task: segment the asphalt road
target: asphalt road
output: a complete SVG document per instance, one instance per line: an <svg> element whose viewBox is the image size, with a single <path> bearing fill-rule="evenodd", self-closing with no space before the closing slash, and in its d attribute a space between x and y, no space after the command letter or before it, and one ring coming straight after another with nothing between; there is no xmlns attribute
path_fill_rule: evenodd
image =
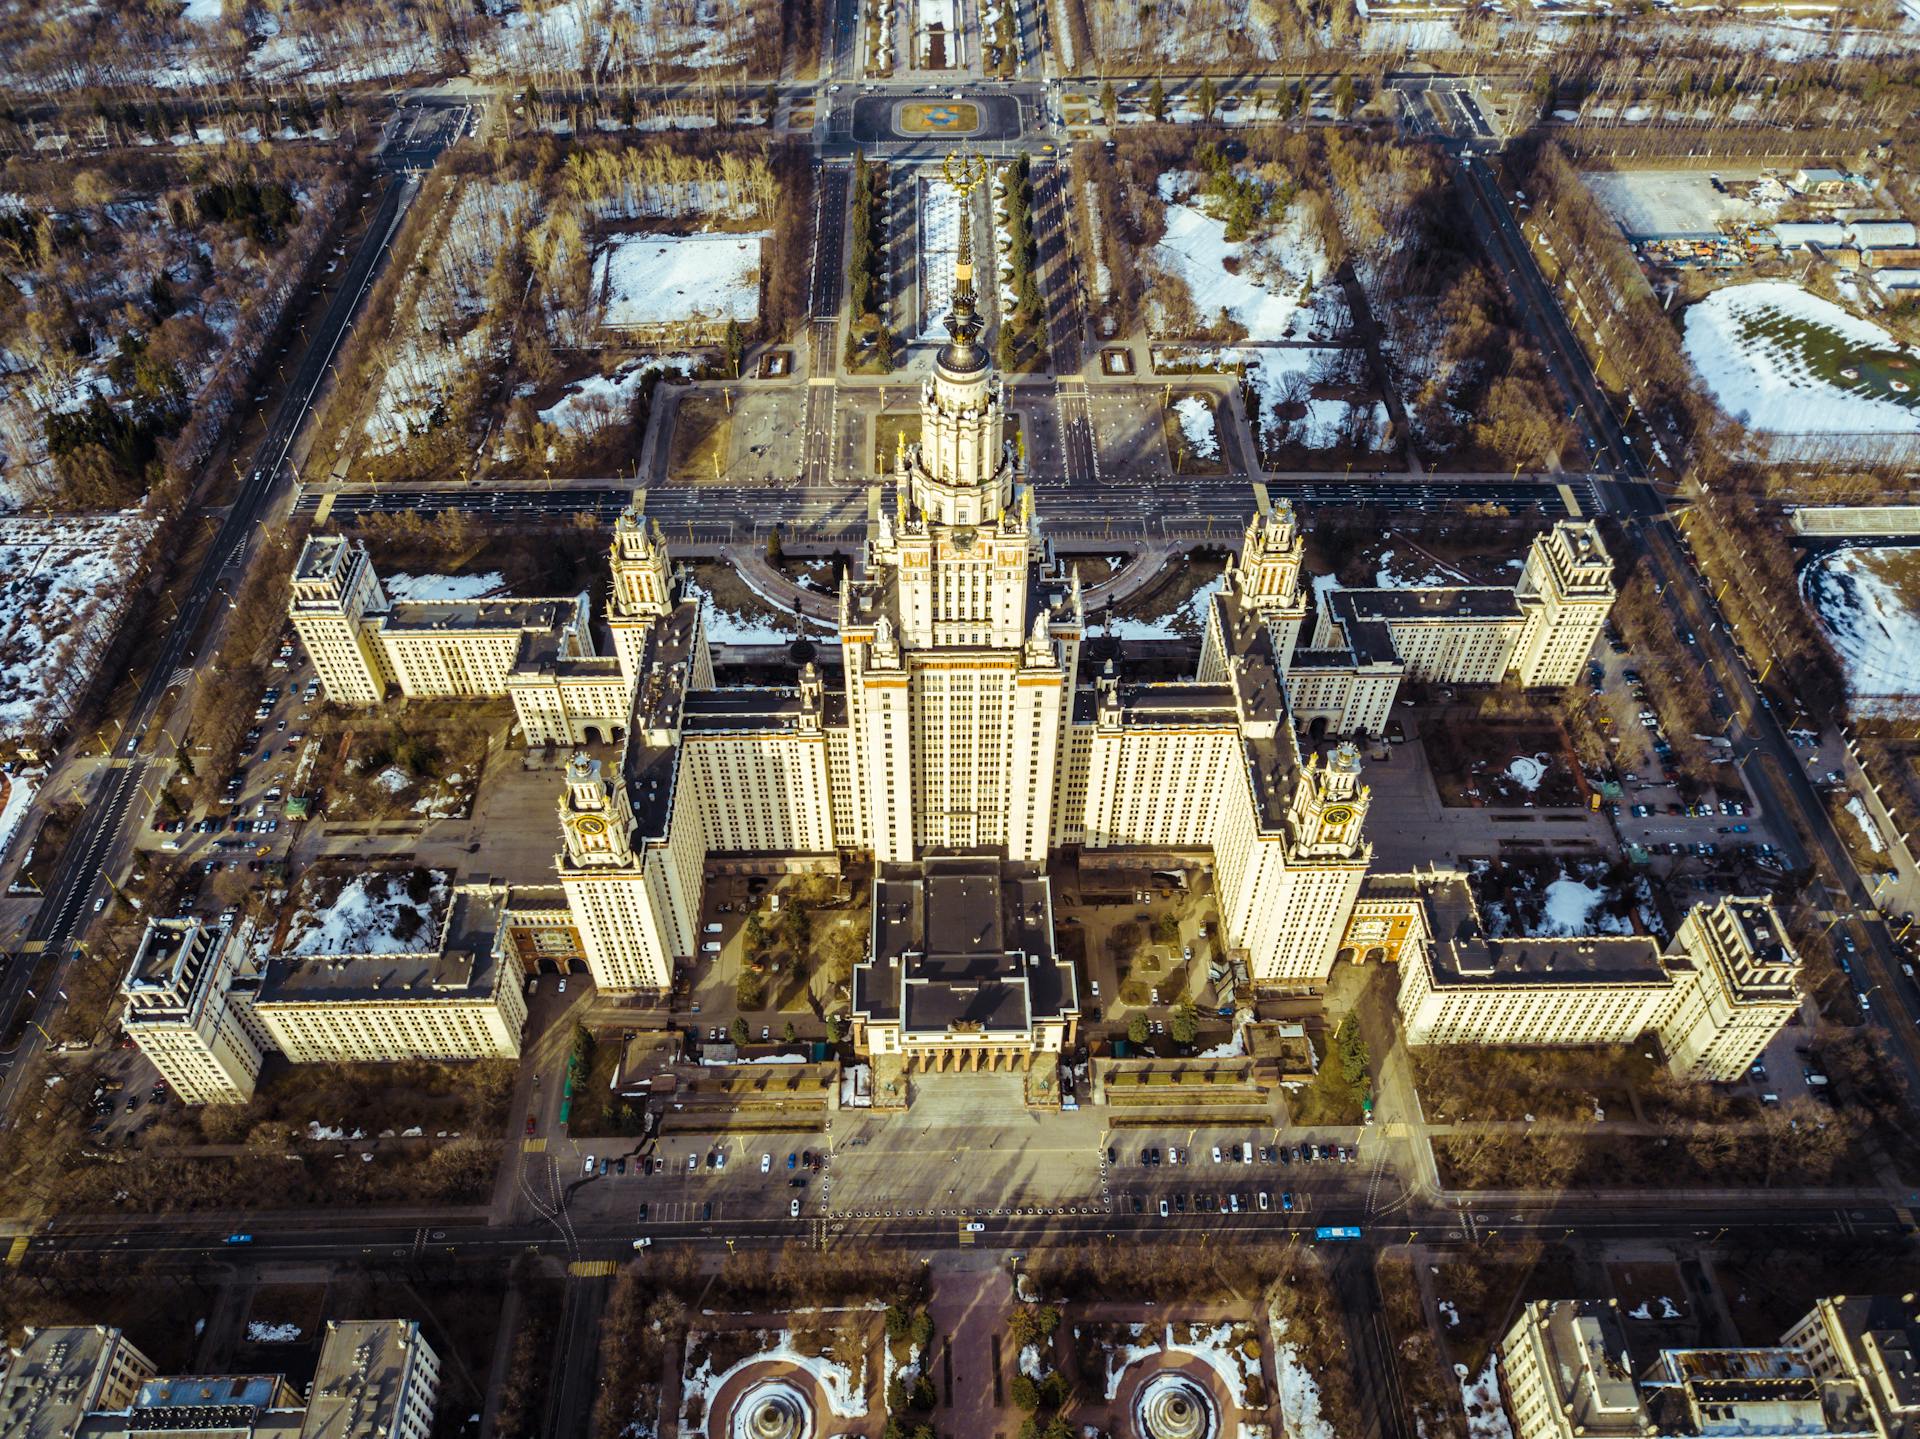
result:
<svg viewBox="0 0 1920 1439"><path fill-rule="evenodd" d="M1736 1196L1698 1200L1652 1196L1642 1205L1564 1197L1520 1204L1484 1199L1471 1206L1425 1203L1405 1207L1389 1219L1366 1214L1364 1200L1330 1204L1305 1221L1276 1211L1174 1216L1111 1214L998 1217L969 1237L954 1218L874 1219L756 1218L596 1224L546 1219L492 1226L477 1218L392 1221L302 1215L201 1218L187 1214L57 1219L31 1241L21 1264L30 1273L70 1256L97 1255L183 1269L238 1260L280 1263L478 1261L533 1252L570 1261L630 1258L642 1233L659 1248L685 1244L767 1247L802 1241L828 1245L888 1245L947 1250L969 1244L1013 1250L1036 1244L1100 1243L1124 1235L1129 1243L1218 1241L1314 1235L1315 1226L1358 1226L1366 1244L1399 1244L1413 1235L1432 1245L1490 1244L1522 1238L1643 1239L1657 1236L1708 1239L1735 1231L1764 1231L1785 1237L1887 1235L1903 1232L1903 1217L1886 1204L1809 1205L1784 1194L1753 1199ZM248 1237L244 1245L226 1242L236 1231Z"/></svg>
<svg viewBox="0 0 1920 1439"><path fill-rule="evenodd" d="M748 537L772 526L857 526L864 532L866 487L831 483L825 477L833 468L824 415L831 403L827 386L814 386L809 394L806 424L809 483L803 486L662 485L648 490L648 511L680 537L685 523L708 536ZM1068 393L1062 403L1072 480L1037 483L1043 522L1055 533L1088 524L1150 525L1158 533L1186 536L1196 527L1237 531L1253 508L1247 480L1139 482L1109 489L1097 484L1081 400ZM1346 481L1336 477L1309 479L1261 478L1269 494L1301 507L1385 508L1432 515L1483 503L1559 516L1568 513L1557 485L1505 481ZM429 515L449 510L508 518L595 514L610 523L629 503L631 486L574 484L551 487L388 488L338 491L332 495L331 517L414 511ZM309 489L301 494L295 512L311 515L320 505L323 493ZM1574 484L1576 502L1592 487Z"/></svg>
<svg viewBox="0 0 1920 1439"><path fill-rule="evenodd" d="M272 418L255 447L244 477L137 693L113 762L61 857L46 895L23 939L63 956L102 892L103 872L130 846L141 818L132 805L153 762L162 771L171 758L140 753L142 744L193 654L190 646L217 594L227 603L228 573L245 551L341 340L370 288L417 183L397 172L417 167L423 148L406 149L395 164L386 165L385 188L359 248L348 263L339 291L318 323ZM26 992L33 966L15 959L0 982L0 1028L12 1023L23 1003L44 1011L56 1000L57 982L29 1001ZM7 1074L0 1082L0 1112L8 1111L20 1065L42 1038L34 1026L4 1059ZM452 125L444 122L428 129L444 145ZM435 140L423 137L416 146L430 146Z"/></svg>

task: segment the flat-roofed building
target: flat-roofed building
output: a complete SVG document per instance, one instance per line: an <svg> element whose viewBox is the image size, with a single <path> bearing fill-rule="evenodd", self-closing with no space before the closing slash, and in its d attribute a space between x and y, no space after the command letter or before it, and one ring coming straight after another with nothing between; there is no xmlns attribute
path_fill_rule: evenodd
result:
<svg viewBox="0 0 1920 1439"><path fill-rule="evenodd" d="M1769 900L1733 897L1691 909L1670 946L1641 935L1570 938L1489 938L1465 873L1437 870L1414 875L1372 877L1348 925L1346 948L1357 956L1375 946L1401 963L1398 1004L1409 1045L1583 1046L1630 1043L1649 1031L1657 1035L1673 1072L1688 1079L1728 1082L1738 1078L1797 1007L1800 963Z"/></svg>
<svg viewBox="0 0 1920 1439"><path fill-rule="evenodd" d="M1868 1407L1876 1439L1916 1439L1920 1434L1920 1295L1910 1292L1895 1296L1837 1296L1821 1299L1781 1340L1802 1354L1816 1376L1825 1382L1850 1382Z"/></svg>
<svg viewBox="0 0 1920 1439"><path fill-rule="evenodd" d="M1635 1385L1616 1301L1540 1300L1527 1303L1498 1345L1499 1372L1515 1439L1641 1439L1656 1432Z"/></svg>
<svg viewBox="0 0 1920 1439"><path fill-rule="evenodd" d="M874 879L870 956L855 966L852 1010L856 1044L872 1054L902 1056L908 1069L1026 1069L1036 1054L1057 1055L1074 1042L1079 1014L1077 982L1071 966L1055 950L1050 880L1035 866L1006 865L994 855L928 857L915 866L882 866Z"/></svg>
<svg viewBox="0 0 1920 1439"><path fill-rule="evenodd" d="M297 1439L304 1414L304 1401L282 1374L250 1374L246 1375L189 1375L156 1377L142 1384L131 1406L97 1410L89 1415L81 1428L79 1439L167 1439L192 1435L196 1439Z"/></svg>
<svg viewBox="0 0 1920 1439"><path fill-rule="evenodd" d="M0 1385L0 1439L206 1439L427 1439L433 1422L440 1377L439 1359L413 1320L354 1320L329 1322L309 1394L304 1400L282 1374L156 1376L155 1367L115 1329L99 1327L28 1328L23 1344L8 1351Z"/></svg>
<svg viewBox="0 0 1920 1439"><path fill-rule="evenodd" d="M427 1439L432 1427L440 1380L440 1362L415 1321L404 1320L329 1321L312 1385L299 1439Z"/></svg>
<svg viewBox="0 0 1920 1439"><path fill-rule="evenodd" d="M1797 1349L1786 1346L1755 1347L1664 1349L1640 1378L1640 1392L1655 1434L1680 1439L1714 1439L1718 1436L1791 1436L1795 1439L1873 1439L1871 1416L1857 1389L1849 1382L1822 1382Z"/></svg>
<svg viewBox="0 0 1920 1439"><path fill-rule="evenodd" d="M504 885L456 885L443 934L427 936L432 943L415 952L283 955L269 961L252 1008L276 1046L295 1062L384 1062L405 1059L454 1060L519 1057L526 1010L521 967L507 947L502 929L509 896Z"/></svg>
<svg viewBox="0 0 1920 1439"><path fill-rule="evenodd" d="M28 1327L21 1343L7 1351L4 1373L0 1373L0 1439L74 1439L91 1411L124 1409L135 1401L142 1384L154 1376L157 1367L116 1328L101 1326Z"/></svg>
<svg viewBox="0 0 1920 1439"><path fill-rule="evenodd" d="M265 1050L272 1048L272 1038L251 1009L252 992L258 981L253 955L253 926L244 919L226 925L196 918L150 920L120 989L125 1000L122 1025L182 1102L192 1105L245 1103L253 1094Z"/></svg>
<svg viewBox="0 0 1920 1439"><path fill-rule="evenodd" d="M1498 1345L1499 1372L1515 1439L1716 1439L1763 1435L1810 1439L1874 1439L1874 1420L1858 1386L1851 1379L1821 1377L1800 1350L1789 1344L1723 1348L1663 1349L1635 1381L1617 1301L1541 1300L1528 1303Z"/></svg>

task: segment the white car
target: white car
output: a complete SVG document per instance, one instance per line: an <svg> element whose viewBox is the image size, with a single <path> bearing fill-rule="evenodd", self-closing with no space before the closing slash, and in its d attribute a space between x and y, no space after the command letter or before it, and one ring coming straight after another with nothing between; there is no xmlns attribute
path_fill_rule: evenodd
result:
<svg viewBox="0 0 1920 1439"><path fill-rule="evenodd" d="M1220 1147L1216 1145L1212 1147L1211 1153L1213 1162L1218 1163L1222 1163L1222 1152Z"/></svg>
<svg viewBox="0 0 1920 1439"><path fill-rule="evenodd" d="M1163 1218L1168 1217L1168 1204L1167 1200L1163 1198L1158 1201L1158 1208L1159 1216Z"/></svg>
<svg viewBox="0 0 1920 1439"><path fill-rule="evenodd" d="M653 1242L651 1237L643 1237L635 1239L632 1243L632 1247L636 1250L640 1250L650 1248Z"/></svg>
<svg viewBox="0 0 1920 1439"><path fill-rule="evenodd" d="M765 1174L770 1173L771 1163L771 1155L768 1153L763 1153L760 1163L760 1173Z"/></svg>
<svg viewBox="0 0 1920 1439"><path fill-rule="evenodd" d="M984 1223L979 1221L969 1221L964 1227L966 1232L973 1233L980 1233L985 1232L986 1227Z"/></svg>
<svg viewBox="0 0 1920 1439"><path fill-rule="evenodd" d="M797 1218L800 1214L800 1200L796 1197L790 1201L789 1211L790 1217Z"/></svg>
<svg viewBox="0 0 1920 1439"><path fill-rule="evenodd" d="M586 1155L583 1168L583 1174L590 1176L594 1173L596 1160L594 1155L590 1153Z"/></svg>
<svg viewBox="0 0 1920 1439"><path fill-rule="evenodd" d="M96 900L92 910L96 915L105 909L107 902L107 897L103 895Z"/></svg>
<svg viewBox="0 0 1920 1439"><path fill-rule="evenodd" d="M559 978L557 985L557 993L562 994L566 993L567 983L567 978L563 976Z"/></svg>

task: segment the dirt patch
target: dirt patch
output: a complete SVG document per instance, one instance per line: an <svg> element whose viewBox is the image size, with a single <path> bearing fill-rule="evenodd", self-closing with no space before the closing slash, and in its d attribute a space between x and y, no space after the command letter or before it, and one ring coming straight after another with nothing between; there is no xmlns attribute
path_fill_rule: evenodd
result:
<svg viewBox="0 0 1920 1439"><path fill-rule="evenodd" d="M1444 706L1421 714L1420 733L1443 805L1458 807L1584 808L1587 788L1566 735L1557 723L1491 723L1479 706Z"/></svg>
<svg viewBox="0 0 1920 1439"><path fill-rule="evenodd" d="M730 459L732 430L731 411L722 396L704 393L693 393L685 396L675 408L668 463L669 474L674 478L716 483L723 479Z"/></svg>

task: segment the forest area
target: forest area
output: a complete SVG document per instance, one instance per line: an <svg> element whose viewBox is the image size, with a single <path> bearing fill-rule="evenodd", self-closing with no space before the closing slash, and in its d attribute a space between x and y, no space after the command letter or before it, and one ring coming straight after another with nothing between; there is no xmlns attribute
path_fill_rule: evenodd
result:
<svg viewBox="0 0 1920 1439"><path fill-rule="evenodd" d="M403 229L396 248L417 259L384 277L371 303L395 317L391 328L366 327L349 341L341 367L358 381L343 388L328 419L352 451L355 478L472 476L479 465L562 467L609 453L624 435L635 446L659 381L704 372L720 363L708 345L643 344L603 327L595 259L612 237L637 234L762 230L758 320L729 333L731 351L787 333L801 314L811 218L811 168L794 148L677 134L636 145L608 139L567 146L548 136L525 148L500 145L441 164ZM492 434L484 456L476 454L475 435Z"/></svg>

